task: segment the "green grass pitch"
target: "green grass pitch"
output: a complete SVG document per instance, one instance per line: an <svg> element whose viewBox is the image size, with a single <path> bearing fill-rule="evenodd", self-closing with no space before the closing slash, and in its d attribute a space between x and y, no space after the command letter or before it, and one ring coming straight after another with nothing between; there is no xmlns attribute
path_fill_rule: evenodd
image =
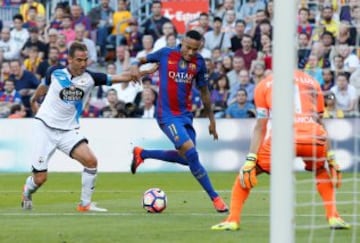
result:
<svg viewBox="0 0 360 243"><path fill-rule="evenodd" d="M252 192L244 208L240 231L232 232L215 232L210 230L211 225L218 223L224 219L226 215L215 212L210 201L190 173L139 173L135 175L128 173L99 173L96 190L93 199L101 206L109 209L108 213L78 213L75 209L79 200L80 186L80 173L49 173L48 182L33 196L34 208L31 212L23 211L20 207L21 189L27 174L12 174L4 173L0 174L0 242L60 242L64 243L77 242L84 242L88 243L97 242L148 242L239 242L256 243L269 242L270 199L269 188L269 177L265 175L259 176L259 184ZM354 224L351 230L343 231L332 231L328 229L319 197L311 191L314 189L310 173L298 173L296 177L297 184L296 203L296 242L342 242L360 242L360 230L359 226L360 218L360 202L351 202L359 192L354 192L354 188L360 188L360 182L356 180L359 185L354 185L351 174L345 174L344 184L337 196L339 203L338 207L344 218ZM160 187L166 192L168 199L168 207L162 214L148 214L141 206L142 193L150 187ZM236 173L232 172L218 172L209 174L215 187L229 204L230 192ZM317 227L311 230L309 226L313 224ZM314 203L318 206L313 207L308 203Z"/></svg>

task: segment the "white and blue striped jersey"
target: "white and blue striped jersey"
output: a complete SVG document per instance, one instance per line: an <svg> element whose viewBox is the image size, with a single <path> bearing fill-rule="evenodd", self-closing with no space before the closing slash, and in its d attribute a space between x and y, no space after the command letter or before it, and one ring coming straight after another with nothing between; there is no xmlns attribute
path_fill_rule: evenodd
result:
<svg viewBox="0 0 360 243"><path fill-rule="evenodd" d="M79 128L79 119L82 113L83 108L94 86L105 85L111 85L111 77L103 73L96 73L86 70L82 75L73 77L67 68L61 67L51 67L47 72L44 82L48 87L48 91L35 117L36 118L44 122L48 127L63 130L70 130Z"/></svg>

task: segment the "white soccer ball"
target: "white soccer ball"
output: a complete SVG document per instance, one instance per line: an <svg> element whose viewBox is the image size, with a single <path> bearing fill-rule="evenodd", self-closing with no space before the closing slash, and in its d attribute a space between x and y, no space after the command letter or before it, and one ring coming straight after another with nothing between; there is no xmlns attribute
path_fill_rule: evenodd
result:
<svg viewBox="0 0 360 243"><path fill-rule="evenodd" d="M144 192L143 196L142 205L145 210L150 213L160 213L165 210L165 209L167 205L167 197L164 191L159 188L151 188Z"/></svg>

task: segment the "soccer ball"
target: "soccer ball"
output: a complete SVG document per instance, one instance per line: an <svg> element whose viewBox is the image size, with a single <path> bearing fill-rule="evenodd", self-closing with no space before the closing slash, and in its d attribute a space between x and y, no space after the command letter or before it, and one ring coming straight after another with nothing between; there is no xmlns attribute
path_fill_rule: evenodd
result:
<svg viewBox="0 0 360 243"><path fill-rule="evenodd" d="M164 191L159 188L151 188L144 192L143 196L142 205L145 210L150 213L161 213L166 208L167 204L167 197Z"/></svg>

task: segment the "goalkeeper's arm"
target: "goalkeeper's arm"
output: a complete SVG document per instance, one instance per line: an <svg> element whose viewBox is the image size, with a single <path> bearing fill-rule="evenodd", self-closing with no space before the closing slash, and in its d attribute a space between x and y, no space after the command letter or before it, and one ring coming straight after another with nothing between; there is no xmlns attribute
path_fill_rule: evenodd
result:
<svg viewBox="0 0 360 243"><path fill-rule="evenodd" d="M257 182L256 173L257 153L265 136L266 132L266 128L268 119L266 118L262 118L264 119L257 119L253 132L250 145L250 149L249 153L246 158L245 164L243 166L240 170L239 175L241 186L244 188L249 189L255 186L256 186Z"/></svg>

